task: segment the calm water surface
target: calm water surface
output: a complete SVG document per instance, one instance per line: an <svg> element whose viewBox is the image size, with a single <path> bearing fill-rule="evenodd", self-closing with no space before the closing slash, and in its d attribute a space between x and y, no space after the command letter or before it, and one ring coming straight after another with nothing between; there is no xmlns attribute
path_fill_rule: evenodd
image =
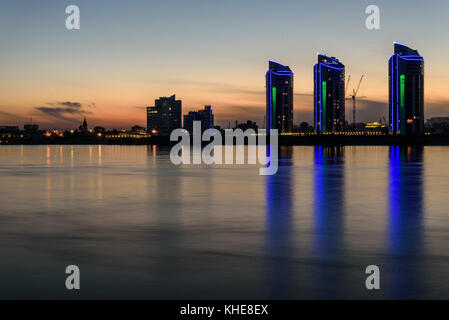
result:
<svg viewBox="0 0 449 320"><path fill-rule="evenodd" d="M169 150L151 146L0 146L0 298L184 298L229 299L252 298L449 298L449 147L346 147L342 148L304 147L282 148L280 169L276 176L260 177L257 166L173 166L169 158ZM76 292L65 290L65 267L71 263L81 268L81 290ZM365 289L365 267L372 264L381 267L381 290L374 292Z"/></svg>

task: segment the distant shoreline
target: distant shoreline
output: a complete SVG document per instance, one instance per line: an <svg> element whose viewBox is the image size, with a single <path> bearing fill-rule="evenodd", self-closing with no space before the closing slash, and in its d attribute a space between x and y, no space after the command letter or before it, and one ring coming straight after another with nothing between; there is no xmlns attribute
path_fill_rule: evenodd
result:
<svg viewBox="0 0 449 320"><path fill-rule="evenodd" d="M307 135L303 136L279 136L279 145L284 146L302 146L325 145L333 146L370 145L400 145L449 146L449 135L402 136L395 136L387 135L383 136L375 135L371 136L367 135L354 136L346 135ZM63 138L51 139L33 139L24 141L22 140L13 140L6 143L3 141L0 145L94 145L153 145L168 146L175 145L177 142L170 141L169 137L164 137L158 136L156 137L142 138L138 139L126 138L104 139L100 140L96 139L67 139ZM203 142L203 145L207 145L210 142Z"/></svg>

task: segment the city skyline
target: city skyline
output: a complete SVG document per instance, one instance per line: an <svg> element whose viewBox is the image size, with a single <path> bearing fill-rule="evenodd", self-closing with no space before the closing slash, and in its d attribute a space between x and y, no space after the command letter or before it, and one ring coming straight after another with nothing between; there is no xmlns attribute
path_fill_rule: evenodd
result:
<svg viewBox="0 0 449 320"><path fill-rule="evenodd" d="M320 14L315 14L323 2L303 3L288 1L274 4L264 1L240 3L234 2L206 4L196 0L190 6L179 1L171 1L164 3L130 1L126 3L98 1L94 3L78 1L81 11L81 29L71 32L64 28L64 8L69 2L43 1L38 4L26 2L0 4L1 30L0 37L5 45L0 57L3 62L3 76L0 80L0 125L28 123L31 117L44 128L63 128L77 126L86 114L92 123L111 128L145 124L145 110L156 97L175 94L183 101L185 113L209 105L213 106L217 124L225 127L228 122L254 120L261 125L265 114L265 84L263 77L267 60L279 61L289 66L295 74L294 125L304 121L313 124L313 73L309 69L316 59L316 51L337 56L346 64L346 74L358 78L364 73L365 79L361 89L367 98L358 101L357 115L360 122L375 121L384 116L388 118L388 60L394 40L418 49L426 57L425 118L449 115L449 94L443 89L448 82L449 63L441 59L439 55L448 45L440 41L446 25L443 8L449 8L449 3L438 1L424 5L416 4L413 9L405 6L405 1L394 2L378 1L381 12L381 30L375 31L367 30L364 25L366 5L355 1L325 5L330 9ZM173 16L173 21L167 27L164 18L169 11ZM271 18L277 18L276 25L266 22ZM173 12L168 10L174 3L178 9ZM313 35L308 30L314 25ZM34 10L22 10L26 6ZM16 21L17 15L24 19Z"/></svg>

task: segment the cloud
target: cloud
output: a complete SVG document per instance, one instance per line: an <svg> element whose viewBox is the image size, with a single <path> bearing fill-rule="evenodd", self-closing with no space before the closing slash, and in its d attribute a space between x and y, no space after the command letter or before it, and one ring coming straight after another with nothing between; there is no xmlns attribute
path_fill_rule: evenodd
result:
<svg viewBox="0 0 449 320"><path fill-rule="evenodd" d="M265 113L265 107L258 105L247 105L225 104L220 104L219 107L213 109L216 124L227 127L230 121L232 127L237 119L239 122L245 122L248 120L256 121L259 125L263 124Z"/></svg>
<svg viewBox="0 0 449 320"><path fill-rule="evenodd" d="M371 122L378 121L384 117L385 117L388 122L388 102L379 101L366 99L360 99L356 101L356 122ZM352 123L352 119L353 109L351 99L346 99L345 105L346 115L346 120L350 123Z"/></svg>
<svg viewBox="0 0 449 320"><path fill-rule="evenodd" d="M388 114L389 110L388 101L378 101L361 99L357 101L356 112L357 122L368 122L377 121L384 117L388 122L389 120ZM449 100L426 100L424 107L424 114L426 119L432 117L436 117L440 116L442 117L449 116ZM352 104L349 98L346 101L346 120L352 122Z"/></svg>
<svg viewBox="0 0 449 320"><path fill-rule="evenodd" d="M357 122L370 122L377 121L382 118L387 117L388 111L388 102L365 99L358 99L356 106L356 118ZM304 121L313 124L314 109L313 100L313 93L295 93L294 118L294 123L297 124ZM347 98L345 101L345 117L348 122L352 123L352 104L351 99Z"/></svg>
<svg viewBox="0 0 449 320"><path fill-rule="evenodd" d="M425 108L424 112L425 116L426 119L432 117L448 117L449 115L449 100L431 100L425 102Z"/></svg>
<svg viewBox="0 0 449 320"><path fill-rule="evenodd" d="M65 102L58 102L57 104L61 105L59 106L64 106L70 108L78 108L76 109L82 108L82 104L78 102L73 102L67 101Z"/></svg>
<svg viewBox="0 0 449 320"><path fill-rule="evenodd" d="M150 82L156 82L158 83L165 82L171 85L169 86L177 85L175 86L190 87L201 88L205 90L210 91L221 93L243 94L246 95L261 95L265 94L265 90L261 89L255 89L229 83L224 83L205 81L189 79L184 79L176 78L178 79L170 78L166 78L164 79L158 79L147 81Z"/></svg>
<svg viewBox="0 0 449 320"><path fill-rule="evenodd" d="M70 122L79 122L79 116L82 116L91 112L85 110L84 106L78 102L65 101L63 102L53 102L47 103L47 106L36 106L35 109L41 113L59 120ZM95 104L91 104L87 106L95 106Z"/></svg>
<svg viewBox="0 0 449 320"><path fill-rule="evenodd" d="M26 122L27 121L29 121L29 119L23 116L8 112L0 111L0 123L4 124L5 125L9 125Z"/></svg>

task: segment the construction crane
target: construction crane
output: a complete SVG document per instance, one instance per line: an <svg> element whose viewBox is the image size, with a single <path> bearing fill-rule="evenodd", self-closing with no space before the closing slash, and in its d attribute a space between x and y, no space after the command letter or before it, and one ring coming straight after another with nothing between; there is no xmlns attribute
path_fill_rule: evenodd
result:
<svg viewBox="0 0 449 320"><path fill-rule="evenodd" d="M353 91L352 95L350 95L352 102L352 107L353 115L352 119L354 128L354 132L356 129L356 100L359 89L363 79L364 75L362 75L358 84L357 89L353 89ZM349 80L348 81L349 83Z"/></svg>

